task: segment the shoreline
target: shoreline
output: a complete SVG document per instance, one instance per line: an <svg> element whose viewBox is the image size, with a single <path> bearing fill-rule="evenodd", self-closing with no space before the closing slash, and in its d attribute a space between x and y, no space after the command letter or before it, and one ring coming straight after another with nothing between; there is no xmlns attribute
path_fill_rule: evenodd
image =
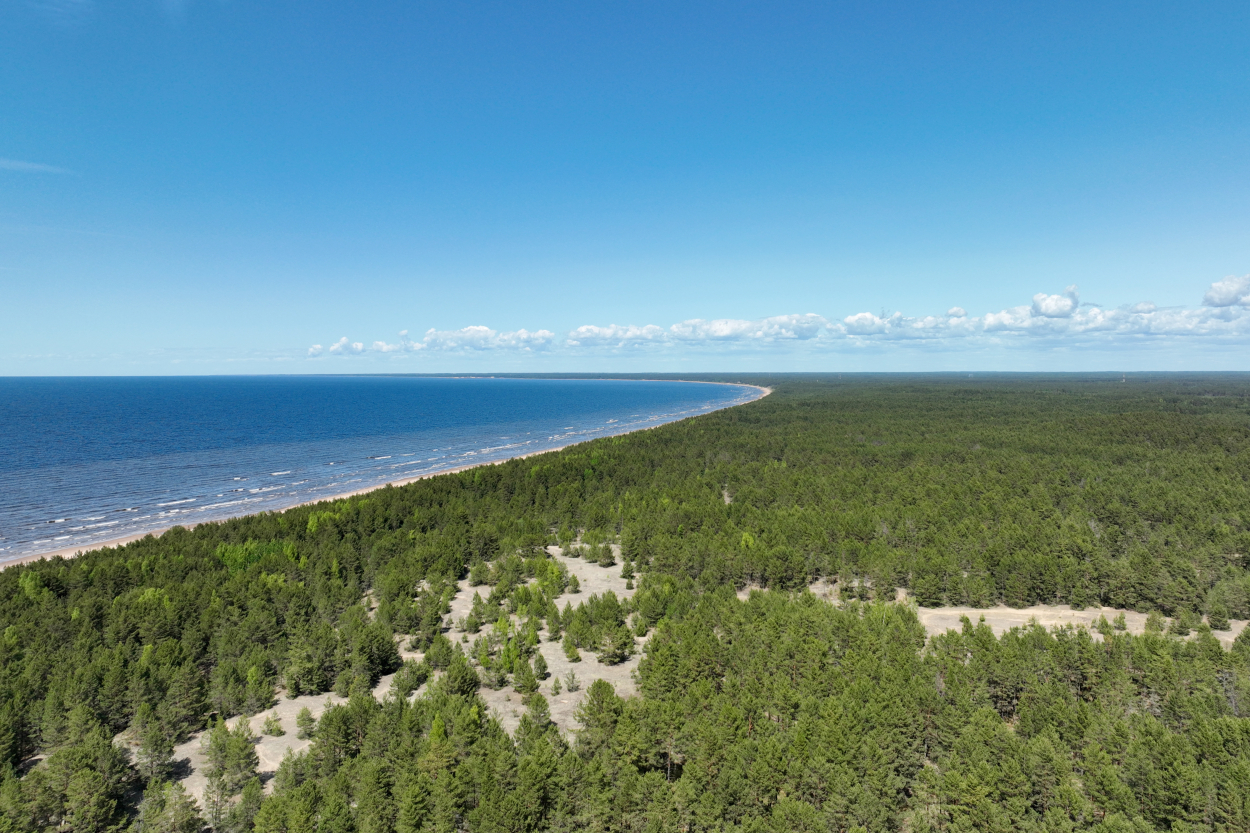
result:
<svg viewBox="0 0 1250 833"><path fill-rule="evenodd" d="M439 476L454 474L484 466L497 465L534 456L562 451L573 446L603 438L595 438L556 447L528 452L497 460L482 461L386 482L339 494L299 502L280 510L266 510L284 512L298 507L341 500L389 487L398 487ZM85 545L74 546L21 556L0 563L0 570L57 558L72 558L88 552L120 547L151 536L158 537L176 527L194 529L199 523L181 524ZM773 392L773 388L742 383L720 382L706 382L702 380L692 380L697 383L728 385L755 389L762 393L749 401L727 406L732 407L761 400ZM641 427L634 430L608 436L621 436L662 427L684 420L674 420L673 422ZM216 523L236 517L246 517L250 512L221 519L201 523ZM719 408L706 413L713 413L727 408Z"/></svg>

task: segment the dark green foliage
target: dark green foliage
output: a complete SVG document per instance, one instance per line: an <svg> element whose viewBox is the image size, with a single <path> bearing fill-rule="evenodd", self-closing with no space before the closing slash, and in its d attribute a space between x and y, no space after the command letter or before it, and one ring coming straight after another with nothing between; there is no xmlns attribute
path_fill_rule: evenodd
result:
<svg viewBox="0 0 1250 833"><path fill-rule="evenodd" d="M1249 828L1250 634L1225 653L1210 633L1250 615L1250 384L1237 376L1138 378L1123 382L1093 377L772 379L776 394L755 403L655 429L310 507L175 530L119 548L2 571L0 587L0 829L20 831L119 829L142 818L143 829L190 830L185 799L169 785L169 749L215 718L205 816L219 830L401 833L448 830L1234 830ZM639 672L641 696L624 700L599 681L588 687L571 748L550 723L547 702L534 692L514 738L486 716L479 685L530 687L539 629L574 658L589 650L607 664L631 657L635 635L651 634ZM975 624L925 645L914 614L883 603L901 586L924 605L1065 604L1154 611L1147 636L1128 636L1120 619L1099 633L1017 631L999 639ZM339 689L351 698L323 715L311 750L282 764L272 798L262 798L248 734L227 731L220 718L267 712L280 685L292 696ZM615 542L639 589L628 605L609 593L555 603L581 588L542 548L580 541L589 560L612 561ZM468 655L443 633L456 580L485 586L464 626L478 638ZM837 580L848 607L841 611L798 592L816 577ZM140 743L135 769L110 738L127 728ZM397 670L394 698L381 705L368 694L381 676ZM401 667L395 635L405 635L426 660ZM751 584L774 590L740 603L732 592Z"/></svg>
<svg viewBox="0 0 1250 833"><path fill-rule="evenodd" d="M157 781L148 786L138 810L138 822L140 829L148 833L199 833L203 823L194 801L185 791L180 784Z"/></svg>

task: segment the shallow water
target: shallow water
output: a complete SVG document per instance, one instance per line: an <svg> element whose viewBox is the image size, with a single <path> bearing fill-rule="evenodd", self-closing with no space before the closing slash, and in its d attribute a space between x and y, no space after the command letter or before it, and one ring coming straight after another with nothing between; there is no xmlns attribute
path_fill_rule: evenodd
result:
<svg viewBox="0 0 1250 833"><path fill-rule="evenodd" d="M362 376L277 377L86 378L3 378L0 388L0 561L188 524L275 509L455 467L496 460L680 419L757 398L759 391L750 387L662 381L501 379Z"/></svg>

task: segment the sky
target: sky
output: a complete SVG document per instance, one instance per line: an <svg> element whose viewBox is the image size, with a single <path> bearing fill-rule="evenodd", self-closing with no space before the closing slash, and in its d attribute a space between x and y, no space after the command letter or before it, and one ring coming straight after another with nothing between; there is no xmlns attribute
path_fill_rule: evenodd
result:
<svg viewBox="0 0 1250 833"><path fill-rule="evenodd" d="M0 4L0 375L265 373L634 371L1250 370L1250 3L870 2L347 3L216 0L8 0Z"/></svg>

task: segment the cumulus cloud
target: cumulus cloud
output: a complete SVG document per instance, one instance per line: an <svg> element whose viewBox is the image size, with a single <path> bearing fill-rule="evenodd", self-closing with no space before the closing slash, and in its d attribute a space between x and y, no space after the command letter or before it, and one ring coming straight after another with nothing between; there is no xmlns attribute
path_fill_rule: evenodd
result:
<svg viewBox="0 0 1250 833"><path fill-rule="evenodd" d="M567 343L573 346L589 346L614 344L619 346L642 343L663 341L666 331L657 325L629 326L621 326L613 324L607 326L585 325L579 327L568 334Z"/></svg>
<svg viewBox="0 0 1250 833"><path fill-rule="evenodd" d="M476 325L454 330L429 329L420 341L409 338L408 330L400 331L398 342L390 343L383 340L374 341L368 348L361 342L350 342L345 336L328 348L328 354L346 356L367 353L398 354L426 351L464 351L509 350L529 351L547 348L555 338L555 334L548 330L523 330L500 332L485 326ZM318 344L309 348L308 357L315 357L323 354L322 345Z"/></svg>
<svg viewBox="0 0 1250 833"><path fill-rule="evenodd" d="M742 344L815 339L827 333L833 325L823 316L809 313L774 316L757 319L689 319L664 328L653 324L641 325L583 325L568 333L566 344L573 347L618 347L679 344L694 345L705 343Z"/></svg>
<svg viewBox="0 0 1250 833"><path fill-rule="evenodd" d="M906 341L959 338L990 339L997 343L1020 338L1078 341L1097 338L1106 341L1123 338L1204 336L1210 337L1250 335L1250 315L1233 310L1228 303L1216 308L1159 308L1149 300L1109 310L1095 305L1081 305L1075 287L1069 287L1062 295L1036 293L1030 305L1021 305L978 316L968 316L963 308L953 308L944 316L907 317L897 313L883 318L866 312L848 316L844 321L846 337L853 340ZM1235 285L1231 290L1224 288L1218 298L1237 297Z"/></svg>
<svg viewBox="0 0 1250 833"><path fill-rule="evenodd" d="M475 325L456 330L440 331L432 328L427 331L423 339L423 344L426 349L453 351L463 350L476 351L496 349L533 350L547 346L556 337L553 332L543 329L531 332L525 329L509 332L498 332L486 326Z"/></svg>
<svg viewBox="0 0 1250 833"><path fill-rule="evenodd" d="M890 319L879 317L869 312L862 312L845 317L843 321L846 332L855 335L868 335L887 332Z"/></svg>
<svg viewBox="0 0 1250 833"><path fill-rule="evenodd" d="M404 352L414 352L425 348L425 344L421 342L415 342L408 338L408 330L403 330L399 332L399 343L391 344L380 340L374 342L371 349L374 351L383 353Z"/></svg>
<svg viewBox="0 0 1250 833"><path fill-rule="evenodd" d="M1220 281L1213 283L1205 294L1203 300L1203 304L1210 307L1250 306L1250 275L1239 277L1230 276Z"/></svg>
<svg viewBox="0 0 1250 833"><path fill-rule="evenodd" d="M1077 292L1077 286L1068 286L1063 295L1047 295L1043 293L1038 293L1033 296L1031 311L1033 315L1049 318L1066 318L1072 315L1079 307L1079 298Z"/></svg>
<svg viewBox="0 0 1250 833"><path fill-rule="evenodd" d="M1222 340L1250 338L1250 276L1213 282L1199 307L1159 307L1148 300L1112 308L1081 301L1075 285L1058 294L1036 293L1028 303L972 316L961 306L950 307L945 314L917 316L857 312L835 321L815 313L790 314L751 319L688 319L666 327L654 324L585 324L570 331L561 339L548 329L499 331L480 324L453 330L428 329L420 339L411 339L406 331L400 331L398 342L374 341L370 349L345 337L325 348L314 343L307 356L381 354L568 351L578 353L627 349L666 350L778 351L787 349L826 350L872 343L935 345L944 341L954 344L1001 346L1013 344L1088 345L1140 344L1145 339L1204 338Z"/></svg>
<svg viewBox="0 0 1250 833"><path fill-rule="evenodd" d="M357 354L364 352L364 345L360 342L349 342L348 338L345 336L330 346L329 351L332 354L338 354L342 355Z"/></svg>
<svg viewBox="0 0 1250 833"><path fill-rule="evenodd" d="M802 314L774 316L755 320L729 319L716 319L712 320L692 319L673 325L669 328L669 333L673 338L685 341L738 341L805 340L814 338L829 327L829 321L822 316L810 313Z"/></svg>

